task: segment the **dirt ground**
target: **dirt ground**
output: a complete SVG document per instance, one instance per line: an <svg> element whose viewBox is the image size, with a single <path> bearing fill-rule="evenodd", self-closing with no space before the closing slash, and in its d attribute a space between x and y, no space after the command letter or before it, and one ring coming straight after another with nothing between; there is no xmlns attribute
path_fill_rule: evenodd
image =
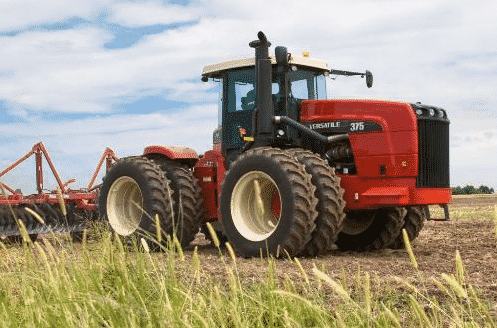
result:
<svg viewBox="0 0 497 328"><path fill-rule="evenodd" d="M433 277L439 279L442 273L455 274L455 261L456 249L460 252L466 275L466 282L482 292L486 298L497 300L497 240L495 233L497 223L494 218L497 195L489 196L455 196L449 208L452 219L448 222L442 221L428 221L418 237L413 243L413 250L419 266L417 271L412 267L406 250L385 250L363 253L334 251L320 257L300 260L305 271L310 275L314 263L319 268L326 268L326 272L334 279L339 280L346 276L347 281L355 279L359 267L362 276L366 271L373 278L379 279L382 285L399 285L395 277L399 277L417 286L421 286L420 280L424 281L424 288L435 293L435 285L429 283ZM218 249L209 245L200 234L194 244L198 245L201 263L204 269L209 275L223 277L226 273ZM256 283L267 274L267 264L258 259L249 259L237 258L237 264L242 280ZM286 260L276 260L276 271L278 276L302 279L296 264ZM437 206L431 206L432 219L443 219L443 210ZM191 257L192 251L186 251L187 258Z"/></svg>

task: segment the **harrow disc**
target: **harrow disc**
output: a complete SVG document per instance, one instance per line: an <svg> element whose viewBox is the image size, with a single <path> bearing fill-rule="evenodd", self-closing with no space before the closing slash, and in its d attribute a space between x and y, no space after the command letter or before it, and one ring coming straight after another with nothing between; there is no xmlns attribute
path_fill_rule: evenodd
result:
<svg viewBox="0 0 497 328"><path fill-rule="evenodd" d="M18 221L22 221L32 241L36 240L38 234L52 232L69 232L75 240L79 240L81 233L85 228L87 223L96 219L98 217L93 212L82 209L71 203L67 204L67 215L64 216L60 207L58 204L54 204L42 203L44 204L28 205L0 206L0 238L9 240L11 242L22 242L22 235L19 226ZM38 214L44 222L40 222L34 215L29 212L26 207Z"/></svg>

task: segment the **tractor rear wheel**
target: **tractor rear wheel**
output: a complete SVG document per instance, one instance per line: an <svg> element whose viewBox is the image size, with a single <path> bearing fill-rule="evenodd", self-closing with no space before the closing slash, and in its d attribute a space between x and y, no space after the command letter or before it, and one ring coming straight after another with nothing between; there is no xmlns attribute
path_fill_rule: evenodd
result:
<svg viewBox="0 0 497 328"><path fill-rule="evenodd" d="M426 207L420 206L418 207L414 206L407 208L407 213L405 217L405 221L402 229L405 229L409 237L409 241L413 241L419 234L423 227L426 217ZM402 233L400 233L393 243L388 246L393 249L400 249L405 247Z"/></svg>
<svg viewBox="0 0 497 328"><path fill-rule="evenodd" d="M161 233L173 233L172 212L174 202L171 197L172 191L169 185L169 181L159 166L148 159L143 157L127 157L115 163L104 178L100 191L99 202L100 215L108 222L117 234L128 239L148 233L153 236L157 235L156 216L159 218Z"/></svg>
<svg viewBox="0 0 497 328"><path fill-rule="evenodd" d="M175 204L173 208L174 212L174 224L177 237L183 247L188 246L195 238L196 233L200 230L200 220L199 216L201 211L202 200L200 196L200 188L197 183L197 179L193 175L192 170L188 167L164 158L152 158L153 161L159 165L166 175L170 182L170 186L173 192L173 199Z"/></svg>
<svg viewBox="0 0 497 328"><path fill-rule="evenodd" d="M312 175L312 183L316 188L315 195L318 200L317 209L318 214L315 222L317 228L313 231L311 239L304 249L303 254L309 256L316 256L329 250L337 238L338 234L342 229L345 217L344 209L345 205L343 198L343 190L340 186L340 178L335 175L334 169L329 166L325 160L310 151L301 149L288 149L288 153L297 158L300 163L304 164L306 172Z"/></svg>
<svg viewBox="0 0 497 328"><path fill-rule="evenodd" d="M312 232L315 228L316 207L317 201L314 195L315 188L312 184L310 175L305 171L305 167L285 151L277 148L263 147L249 150L234 161L226 175L221 188L220 201L220 209L224 231L230 243L238 254L245 257L262 256L282 256L287 252L291 257L301 253L311 238Z"/></svg>
<svg viewBox="0 0 497 328"><path fill-rule="evenodd" d="M375 210L367 210L351 211L347 213L342 231L339 234L336 243L340 250L370 251L385 248L393 242L400 235L406 212L404 208L397 207L395 208L387 208Z"/></svg>

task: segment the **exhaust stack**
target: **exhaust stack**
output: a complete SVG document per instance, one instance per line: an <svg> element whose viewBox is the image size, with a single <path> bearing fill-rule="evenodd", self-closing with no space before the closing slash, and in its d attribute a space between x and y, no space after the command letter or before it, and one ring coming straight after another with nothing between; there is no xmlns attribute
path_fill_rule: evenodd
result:
<svg viewBox="0 0 497 328"><path fill-rule="evenodd" d="M250 47L255 48L255 82L256 102L255 123L253 135L256 143L260 142L265 143L273 138L273 124L274 110L272 100L272 74L271 59L269 55L269 48L271 44L261 30L258 34L259 40L255 40L249 43Z"/></svg>

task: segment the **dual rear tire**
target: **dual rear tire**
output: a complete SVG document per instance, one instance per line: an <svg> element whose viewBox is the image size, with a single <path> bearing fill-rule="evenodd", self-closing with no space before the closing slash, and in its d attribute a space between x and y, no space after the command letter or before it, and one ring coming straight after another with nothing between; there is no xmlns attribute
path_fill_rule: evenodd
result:
<svg viewBox="0 0 497 328"><path fill-rule="evenodd" d="M197 216L199 199L198 194L198 187L192 173L188 168L172 162L163 161L157 163L150 159L143 157L127 157L115 163L104 178L100 191L99 204L100 216L107 220L115 232L126 239L130 239L148 234L156 238L158 233L171 236L175 234L183 247L188 246L199 230ZM156 225L157 221L160 226Z"/></svg>

